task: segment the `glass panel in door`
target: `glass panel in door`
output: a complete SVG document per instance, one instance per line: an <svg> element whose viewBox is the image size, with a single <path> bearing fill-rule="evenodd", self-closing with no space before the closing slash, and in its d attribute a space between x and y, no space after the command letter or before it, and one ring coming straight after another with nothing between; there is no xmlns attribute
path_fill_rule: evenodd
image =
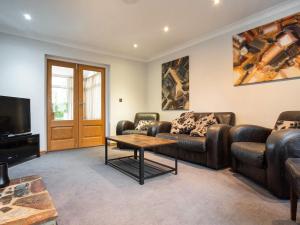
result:
<svg viewBox="0 0 300 225"><path fill-rule="evenodd" d="M83 120L101 120L102 109L101 107L102 103L101 94L102 90L101 89L101 72L88 70L83 70L82 74L83 76Z"/></svg>
<svg viewBox="0 0 300 225"><path fill-rule="evenodd" d="M51 72L52 70L52 83L52 88L51 86L52 92L52 110L53 120L58 120L56 121L65 120L73 120L74 110L73 100L74 96L74 69L72 68L57 66L52 65Z"/></svg>

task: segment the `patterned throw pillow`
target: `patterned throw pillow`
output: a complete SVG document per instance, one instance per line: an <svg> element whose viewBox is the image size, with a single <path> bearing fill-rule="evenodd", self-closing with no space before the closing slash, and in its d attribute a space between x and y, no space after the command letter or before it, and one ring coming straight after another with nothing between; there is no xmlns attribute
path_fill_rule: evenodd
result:
<svg viewBox="0 0 300 225"><path fill-rule="evenodd" d="M140 120L138 123L138 124L135 129L136 130L143 131L148 130L149 127L154 125L155 121L149 120Z"/></svg>
<svg viewBox="0 0 300 225"><path fill-rule="evenodd" d="M182 115L178 118L174 119L171 123L172 124L171 131L172 134L189 134L191 130L193 130L195 127L196 126L195 121L195 117L194 112L188 112L181 114Z"/></svg>
<svg viewBox="0 0 300 225"><path fill-rule="evenodd" d="M300 129L300 121L292 121L278 120L276 123L274 128L273 131L277 131L287 129Z"/></svg>
<svg viewBox="0 0 300 225"><path fill-rule="evenodd" d="M196 121L196 128L191 131L190 136L197 136L202 137L206 136L208 128L213 125L218 123L217 119L213 113L203 117Z"/></svg>

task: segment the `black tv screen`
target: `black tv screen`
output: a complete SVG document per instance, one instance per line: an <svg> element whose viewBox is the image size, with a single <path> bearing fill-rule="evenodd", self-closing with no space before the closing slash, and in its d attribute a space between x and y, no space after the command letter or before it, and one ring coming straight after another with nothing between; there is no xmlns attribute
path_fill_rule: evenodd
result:
<svg viewBox="0 0 300 225"><path fill-rule="evenodd" d="M30 108L30 99L19 98L3 96L0 96L0 134L15 134L26 133L31 131Z"/></svg>

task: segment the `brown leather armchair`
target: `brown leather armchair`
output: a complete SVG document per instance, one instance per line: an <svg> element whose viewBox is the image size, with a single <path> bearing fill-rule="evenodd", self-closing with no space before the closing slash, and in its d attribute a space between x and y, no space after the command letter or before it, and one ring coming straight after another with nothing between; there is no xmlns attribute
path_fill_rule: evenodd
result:
<svg viewBox="0 0 300 225"><path fill-rule="evenodd" d="M150 129L144 131L136 130L135 129L138 124L140 120L148 120L158 122L159 120L159 115L158 113L148 112L140 112L136 114L133 122L126 120L119 121L116 128L116 133L117 135L136 134L144 135L153 136Z"/></svg>
<svg viewBox="0 0 300 225"><path fill-rule="evenodd" d="M285 162L287 158L300 158L300 129L289 129L272 132L272 129L251 125L239 125L230 130L232 165L233 171L240 173L250 178L265 187L276 196L280 198L287 198L289 195L289 186L286 179ZM300 121L300 111L288 111L280 114L278 120L291 121Z"/></svg>
<svg viewBox="0 0 300 225"><path fill-rule="evenodd" d="M119 121L116 128L116 134L118 135L122 135L137 134L141 135L156 136L154 135L156 134L152 133L152 129L150 128L147 130L135 130L135 129L138 124L140 120L149 120L157 122L159 121L159 115L158 113L148 112L140 112L136 114L133 122L126 120ZM117 147L121 149L130 149L131 147L127 145L119 143L118 143Z"/></svg>

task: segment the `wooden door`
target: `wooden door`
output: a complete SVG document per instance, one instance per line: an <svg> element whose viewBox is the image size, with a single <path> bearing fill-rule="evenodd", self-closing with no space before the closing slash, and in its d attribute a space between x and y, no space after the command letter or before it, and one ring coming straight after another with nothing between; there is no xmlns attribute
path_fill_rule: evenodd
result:
<svg viewBox="0 0 300 225"><path fill-rule="evenodd" d="M82 65L78 65L79 83L79 147L87 147L100 145L104 145L105 135L105 69L97 67Z"/></svg>
<svg viewBox="0 0 300 225"><path fill-rule="evenodd" d="M47 103L48 123L48 150L58 150L76 148L78 145L78 77L76 69L76 64L70 63L51 60L47 60L47 91L48 99Z"/></svg>

